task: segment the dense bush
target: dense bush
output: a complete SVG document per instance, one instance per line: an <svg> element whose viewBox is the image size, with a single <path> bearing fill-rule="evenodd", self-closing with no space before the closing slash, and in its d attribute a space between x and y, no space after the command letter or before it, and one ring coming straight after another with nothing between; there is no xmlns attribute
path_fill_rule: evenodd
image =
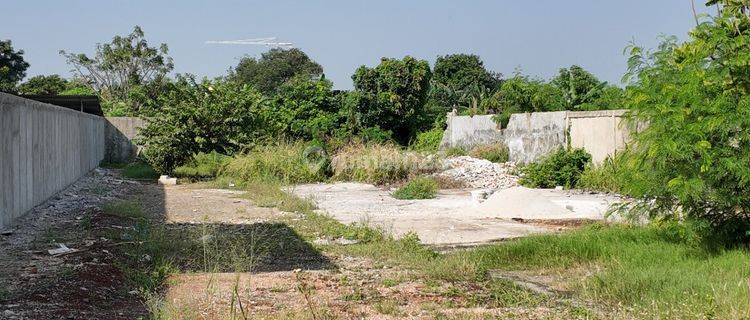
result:
<svg viewBox="0 0 750 320"><path fill-rule="evenodd" d="M431 199L435 197L438 187L438 183L433 179L429 177L418 177L412 180L411 180L394 192L393 197L397 199L407 200L414 199Z"/></svg>
<svg viewBox="0 0 750 320"><path fill-rule="evenodd" d="M654 52L648 52L638 47L631 47L630 70L628 75L632 81L628 91L627 107L631 110L633 125L649 124L635 135L635 157L626 163L634 175L624 187L629 193L643 200L632 209L641 209L652 216L687 217L710 220L717 233L733 241L745 242L750 240L750 118L750 50L750 4L746 1L715 0L709 2L721 6L719 14L698 25L691 33L688 42L678 44L674 38L668 39Z"/></svg>
<svg viewBox="0 0 750 320"><path fill-rule="evenodd" d="M469 152L469 156L476 158L483 159L493 162L498 163L508 162L509 158L509 149L505 144L501 143L494 143L492 144L482 145L475 147Z"/></svg>
<svg viewBox="0 0 750 320"><path fill-rule="evenodd" d="M276 94L268 105L262 109L260 116L264 119L264 123L275 136L282 136L289 139L301 139L305 140L322 139L341 126L344 116L340 114L332 90L332 83L327 80L312 80L303 77L299 77L290 80L278 87Z"/></svg>
<svg viewBox="0 0 750 320"><path fill-rule="evenodd" d="M296 142L297 143L271 145L257 147L245 154L238 155L226 164L221 172L222 176L237 179L237 183L257 181L280 181L284 183L301 183L325 181L327 178L328 158L318 156L317 147L311 147L304 143Z"/></svg>
<svg viewBox="0 0 750 320"><path fill-rule="evenodd" d="M332 158L331 165L333 173L333 179L345 181L356 181L377 184L393 183L423 174L437 172L442 166L441 161L437 157L424 155L414 152L402 150L400 147L392 145L362 144L353 144L343 148Z"/></svg>
<svg viewBox="0 0 750 320"><path fill-rule="evenodd" d="M233 82L204 80L197 83L193 77L180 77L171 90L160 98L161 110L149 119L147 126L140 131L140 143L144 145L144 154L149 163L159 172L166 173L189 160L191 156L200 152L208 153L213 151L230 155L251 146L264 136L267 125L263 124L258 111L266 101L255 89Z"/></svg>
<svg viewBox="0 0 750 320"><path fill-rule="evenodd" d="M587 152L582 149L574 149L570 150L561 148L533 163L527 165L521 169L522 175L520 183L526 186L544 188L553 188L557 186L563 186L567 188L572 188L576 187L580 176L585 167L590 162L591 157Z"/></svg>

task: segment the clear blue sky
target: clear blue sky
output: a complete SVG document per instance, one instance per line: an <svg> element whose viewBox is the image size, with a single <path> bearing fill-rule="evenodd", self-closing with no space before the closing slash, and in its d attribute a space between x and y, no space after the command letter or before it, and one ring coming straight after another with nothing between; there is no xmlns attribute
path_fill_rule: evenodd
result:
<svg viewBox="0 0 750 320"><path fill-rule="evenodd" d="M683 40L694 23L689 0L605 0L447 1L439 0L409 1L405 0L195 1L9 1L1 3L0 39L12 39L15 47L26 51L25 58L32 64L27 75L52 74L69 75L69 68L58 53L60 49L91 54L97 42L107 42L116 34L128 34L134 25L141 25L152 44L167 43L177 71L212 77L222 75L244 55L257 56L268 48L260 46L208 45L204 41L273 37L293 43L322 65L328 78L340 89L351 88L351 74L360 65L376 65L381 57L400 57L410 55L433 62L438 55L454 53L474 53L480 55L489 69L509 75L519 66L527 74L547 78L555 74L560 67L578 64L605 80L618 84L627 64L621 50L632 40L649 47L656 46L659 34L676 35ZM699 11L705 11L702 0L695 0Z"/></svg>

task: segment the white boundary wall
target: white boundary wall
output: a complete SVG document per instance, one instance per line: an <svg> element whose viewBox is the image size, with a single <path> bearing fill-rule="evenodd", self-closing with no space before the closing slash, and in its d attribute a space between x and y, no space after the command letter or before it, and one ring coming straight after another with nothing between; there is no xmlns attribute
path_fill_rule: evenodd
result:
<svg viewBox="0 0 750 320"><path fill-rule="evenodd" d="M104 157L105 149L104 139L105 121L103 117L87 114L65 108L18 97L10 94L0 93L0 228L11 224L15 218L19 217L66 187L97 166Z"/></svg>

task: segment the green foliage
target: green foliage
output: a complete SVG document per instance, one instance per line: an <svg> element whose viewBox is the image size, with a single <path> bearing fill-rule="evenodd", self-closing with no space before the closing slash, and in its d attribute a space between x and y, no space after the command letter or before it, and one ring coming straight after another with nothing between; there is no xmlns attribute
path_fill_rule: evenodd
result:
<svg viewBox="0 0 750 320"><path fill-rule="evenodd" d="M87 85L80 79L72 79L66 83L65 89L58 94L62 95L97 95L97 93Z"/></svg>
<svg viewBox="0 0 750 320"><path fill-rule="evenodd" d="M251 57L245 57L241 59L238 65L233 71L230 78L241 83L252 85L263 93L269 95L273 94L284 83L294 78L300 77L308 80L319 77L323 74L323 69L319 64L309 58L304 52L297 48L289 49L274 48L262 54L260 59L256 59Z"/></svg>
<svg viewBox="0 0 750 320"><path fill-rule="evenodd" d="M31 95L57 95L66 90L68 83L68 81L56 74L47 76L41 75L32 77L18 87L18 91L20 94Z"/></svg>
<svg viewBox="0 0 750 320"><path fill-rule="evenodd" d="M146 163L140 161L136 161L127 165L123 168L122 175L124 177L134 179L155 179L159 177L159 173L155 171L153 167Z"/></svg>
<svg viewBox="0 0 750 320"><path fill-rule="evenodd" d="M192 155L202 152L207 153L215 151L222 154L230 155L250 147L262 137L266 137L265 132L267 126L262 123L258 112L265 100L260 93L249 87L235 82L203 80L198 83L192 76L179 76L172 89L160 98L161 110L150 118L146 127L141 130L139 142L144 146L144 155L157 171L165 173L189 160Z"/></svg>
<svg viewBox="0 0 750 320"><path fill-rule="evenodd" d="M219 153L215 151L208 153L199 153L193 156L191 160L184 165L177 167L173 170L173 176L180 178L188 178L194 180L199 180L215 178L222 169L231 159L230 157Z"/></svg>
<svg viewBox="0 0 750 320"><path fill-rule="evenodd" d="M140 26L135 26L131 34L124 36L115 36L110 43L97 44L95 56L91 57L84 54L68 53L61 49L60 54L64 56L72 67L75 75L112 105L123 104L127 106L125 114L130 115L140 114L142 107L153 106L155 101L164 88L166 75L173 69L172 59L168 55L168 46L162 43L159 47L150 47Z"/></svg>
<svg viewBox="0 0 750 320"><path fill-rule="evenodd" d="M278 87L277 92L268 106L264 108L262 116L267 119L264 123L273 128L272 130L275 134L292 139L301 139L306 140L321 139L341 126L342 116L338 114L338 106L331 91L332 83L327 80L313 80L303 77L297 77L286 82Z"/></svg>
<svg viewBox="0 0 750 320"><path fill-rule="evenodd" d="M400 143L405 145L421 130L431 124L431 119L426 117L425 106L431 73L429 65L426 61L407 56L401 60L383 58L378 66L371 68L360 66L352 77L355 89L357 102L354 106L358 119L358 126L385 128L393 132L395 139Z"/></svg>
<svg viewBox="0 0 750 320"><path fill-rule="evenodd" d="M490 72L485 69L483 62L479 56L471 54L451 54L453 55L438 56L435 63L429 95L429 104L437 106L441 112L445 113L455 107L459 109L471 106L473 98L480 96L483 92L488 98L497 89L500 83L500 75Z"/></svg>
<svg viewBox="0 0 750 320"><path fill-rule="evenodd" d="M589 163L581 174L577 186L583 189L616 193L621 194L627 194L622 187L633 174L628 169L623 163L627 161L628 153L617 153L614 158L610 157L606 158L603 163L596 165Z"/></svg>
<svg viewBox="0 0 750 320"><path fill-rule="evenodd" d="M699 24L691 33L688 42L678 44L674 38L667 38L654 53L635 46L630 47L630 71L625 79L632 81L627 93L627 107L631 110L632 126L648 124L635 134L635 157L626 163L632 172L641 173L633 176L624 187L627 192L641 199L632 209L656 216L678 217L683 216L710 221L718 234L738 242L750 242L750 134L747 130L750 126L750 58L750 4L746 1L722 0L708 3L721 5L720 13Z"/></svg>
<svg viewBox="0 0 750 320"><path fill-rule="evenodd" d="M26 75L26 71L30 64L23 59L24 51L22 50L14 51L11 40L0 40L0 92L15 92L16 86Z"/></svg>
<svg viewBox="0 0 750 320"><path fill-rule="evenodd" d="M576 187L580 176L591 157L587 152L582 149L576 149L568 150L562 148L540 159L536 162L527 165L521 169L522 177L519 182L525 186L543 188L553 188L557 186L563 186L567 188L572 188Z"/></svg>
<svg viewBox="0 0 750 320"><path fill-rule="evenodd" d="M502 83L500 90L495 93L495 99L497 99L499 106L499 110L502 114L506 114L524 112L535 112L564 110L566 103L564 99L562 90L555 86L536 79L531 79L522 75L518 74Z"/></svg>
<svg viewBox="0 0 750 320"><path fill-rule="evenodd" d="M415 151L430 152L437 152L443 136L444 130L439 127L422 132L418 133L413 141L410 146L411 149Z"/></svg>
<svg viewBox="0 0 750 320"><path fill-rule="evenodd" d="M476 158L488 160L492 162L499 163L503 163L508 161L509 157L509 149L505 144L501 143L495 143L493 144L481 145L473 148L469 153L470 156Z"/></svg>
<svg viewBox="0 0 750 320"><path fill-rule="evenodd" d="M441 161L437 157L424 155L416 152L404 151L400 147L392 145L370 144L352 144L341 149L333 158L331 162L334 180L345 181L356 181L375 184L383 184L399 182L408 178L435 172L441 168Z"/></svg>
<svg viewBox="0 0 750 320"><path fill-rule="evenodd" d="M566 102L566 109L571 110L577 110L580 105L594 101L595 98L599 96L606 83L598 80L594 75L577 65L574 65L569 68L563 68L559 70L559 75L549 82L560 89Z"/></svg>
<svg viewBox="0 0 750 320"><path fill-rule="evenodd" d="M318 153L319 147L311 147L304 143L298 142L288 144L284 143L276 145L260 146L251 150L246 154L236 156L227 164L221 172L221 176L235 178L237 184L258 181L279 181L285 184L318 182L327 180L329 161L325 154Z"/></svg>
<svg viewBox="0 0 750 320"><path fill-rule="evenodd" d="M407 200L416 199L430 199L435 198L439 184L434 179L427 177L418 177L412 180L411 180L394 192L393 197L397 199Z"/></svg>

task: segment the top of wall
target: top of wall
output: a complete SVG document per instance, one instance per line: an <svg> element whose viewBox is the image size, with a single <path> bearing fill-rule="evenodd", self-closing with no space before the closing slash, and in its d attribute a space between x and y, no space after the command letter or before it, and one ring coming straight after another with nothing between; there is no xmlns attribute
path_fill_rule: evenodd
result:
<svg viewBox="0 0 750 320"><path fill-rule="evenodd" d="M0 105L24 105L47 109L58 112L75 114L84 117L88 117L97 119L101 119L102 117L96 115L85 113L67 108L51 104L28 99L11 94L0 92Z"/></svg>

